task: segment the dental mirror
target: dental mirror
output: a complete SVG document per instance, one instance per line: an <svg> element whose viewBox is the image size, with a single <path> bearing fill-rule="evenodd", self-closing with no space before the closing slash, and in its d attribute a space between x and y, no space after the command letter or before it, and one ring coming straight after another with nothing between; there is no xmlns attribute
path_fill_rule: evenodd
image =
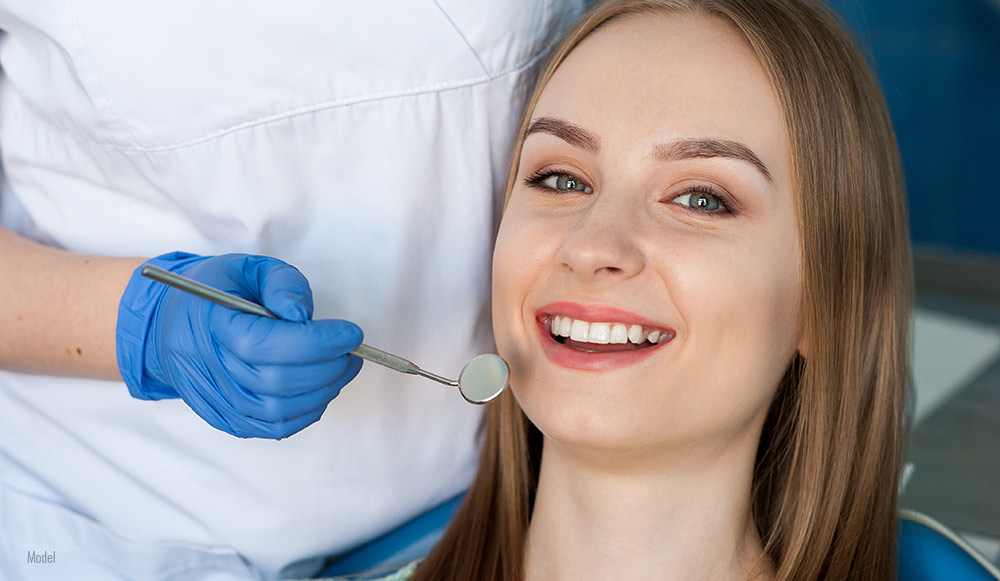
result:
<svg viewBox="0 0 1000 581"><path fill-rule="evenodd" d="M457 387L464 398L469 402L475 404L484 404L498 397L508 386L509 370L505 361L496 354L485 354L474 357L463 369L457 382L426 371L405 359L362 343L358 348L349 352L362 358L406 374L419 375L446 385ZM235 310L250 314L278 319L278 317L260 305L152 265L144 265L141 271L142 275L177 289Z"/></svg>
<svg viewBox="0 0 1000 581"><path fill-rule="evenodd" d="M496 354L483 354L474 358L463 368L458 381L460 391L465 399L471 403L478 404L484 404L498 397L508 385L509 377L509 370L505 361Z"/></svg>

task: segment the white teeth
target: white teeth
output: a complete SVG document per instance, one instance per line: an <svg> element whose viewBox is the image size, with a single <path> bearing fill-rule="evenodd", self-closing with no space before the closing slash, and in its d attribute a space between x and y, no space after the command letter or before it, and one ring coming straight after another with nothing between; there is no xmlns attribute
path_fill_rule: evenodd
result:
<svg viewBox="0 0 1000 581"><path fill-rule="evenodd" d="M646 332L640 324L627 325L622 323L589 322L575 319L565 316L555 316L551 319L550 326L551 333L555 336L569 338L575 341L596 344L625 344L629 342L638 345L647 341L654 344L663 343L672 338L671 334L656 330Z"/></svg>
<svg viewBox="0 0 1000 581"><path fill-rule="evenodd" d="M588 342L598 344L610 344L610 336L611 332L609 323L590 323L589 340Z"/></svg>

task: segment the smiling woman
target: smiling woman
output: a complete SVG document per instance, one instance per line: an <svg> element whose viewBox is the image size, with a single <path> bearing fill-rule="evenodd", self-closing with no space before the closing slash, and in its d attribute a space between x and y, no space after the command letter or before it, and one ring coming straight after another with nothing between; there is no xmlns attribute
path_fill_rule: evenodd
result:
<svg viewBox="0 0 1000 581"><path fill-rule="evenodd" d="M491 405L478 477L444 539L415 573L418 579L886 579L894 577L895 498L906 387L910 270L901 174L894 136L879 88L854 43L825 7L803 0L617 0L598 4L558 46L529 101L508 182L508 195L494 255L493 315L498 351L509 362L511 391Z"/></svg>

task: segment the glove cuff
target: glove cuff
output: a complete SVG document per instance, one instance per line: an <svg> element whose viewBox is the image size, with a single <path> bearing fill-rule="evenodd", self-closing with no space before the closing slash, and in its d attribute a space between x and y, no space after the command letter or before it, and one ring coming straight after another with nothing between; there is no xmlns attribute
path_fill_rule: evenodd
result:
<svg viewBox="0 0 1000 581"><path fill-rule="evenodd" d="M142 266L152 265L174 272L182 272L194 264L210 258L183 252L173 252L155 257L145 262L133 272L120 301L116 326L116 351L118 367L132 397L147 400L154 400L179 397L178 393L171 387L150 377L145 371L146 336L161 298L168 288L163 284L141 275Z"/></svg>

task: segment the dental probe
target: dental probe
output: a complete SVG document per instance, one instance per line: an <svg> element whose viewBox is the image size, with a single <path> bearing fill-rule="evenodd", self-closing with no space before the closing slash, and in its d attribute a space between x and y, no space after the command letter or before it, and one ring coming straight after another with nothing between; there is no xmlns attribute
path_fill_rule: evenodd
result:
<svg viewBox="0 0 1000 581"><path fill-rule="evenodd" d="M364 344L349 353L405 374L418 375L449 386L457 387L464 398L471 403L484 404L498 397L508 385L509 370L505 361L496 354L485 354L474 357L463 369L457 382L426 371L406 359ZM144 265L141 270L142 275L177 289L221 305L241 312L276 319L280 319L263 306L153 265Z"/></svg>

